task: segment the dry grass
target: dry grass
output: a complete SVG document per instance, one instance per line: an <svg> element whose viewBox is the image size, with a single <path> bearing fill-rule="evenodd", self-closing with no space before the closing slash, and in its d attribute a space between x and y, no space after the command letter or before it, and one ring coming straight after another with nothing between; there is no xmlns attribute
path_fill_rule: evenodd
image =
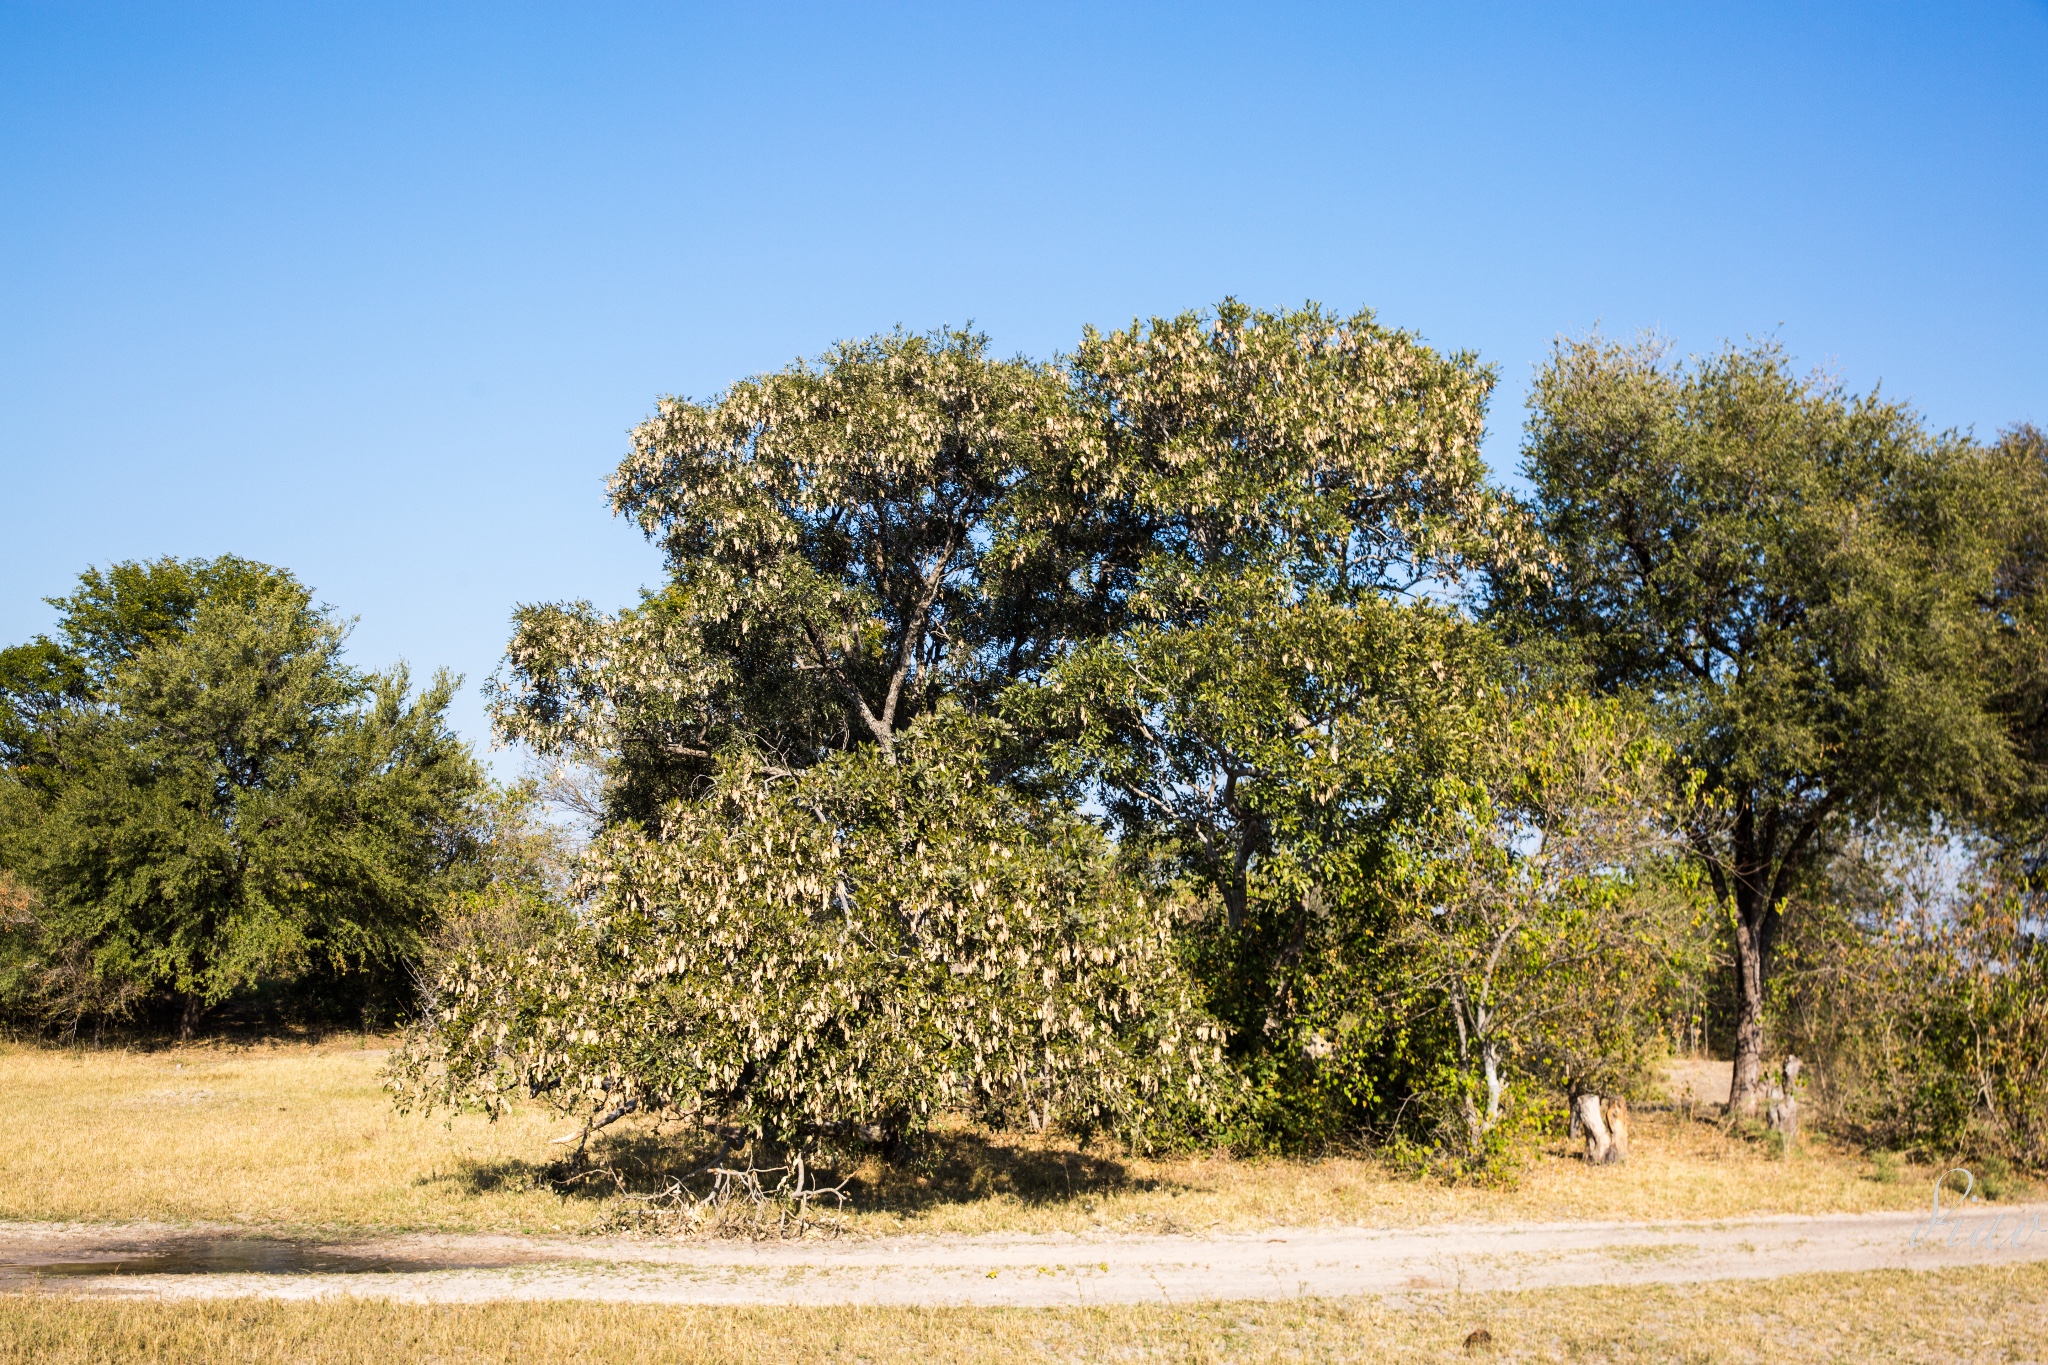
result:
<svg viewBox="0 0 2048 1365"><path fill-rule="evenodd" d="M569 1231L589 1216L557 1196L521 1186L518 1176L562 1127L535 1113L492 1124L471 1116L448 1121L398 1115L376 1079L384 1054L357 1041L321 1046L298 1044L192 1047L143 1052L39 1049L17 1046L0 1049L0 1129L11 1136L0 1170L0 1217L11 1220L212 1222L317 1228L365 1227Z"/></svg>
<svg viewBox="0 0 2048 1365"><path fill-rule="evenodd" d="M983 1361L1426 1361L1445 1360L1661 1362L2038 1361L2048 1355L2048 1264L2015 1268L1806 1276L1772 1282L1575 1290L1433 1298L1404 1306L1368 1300L1068 1309L698 1309L557 1302L448 1307L347 1299L297 1303L245 1299L166 1304L23 1295L0 1298L0 1364L84 1365L145 1359L166 1364L290 1361L335 1365L514 1360L593 1362L915 1361L922 1365ZM1483 1327L1493 1344L1468 1353L1461 1343Z"/></svg>
<svg viewBox="0 0 2048 1365"><path fill-rule="evenodd" d="M405 1229L577 1232L603 1211L595 1196L554 1193L544 1172L561 1151L547 1142L569 1126L533 1111L499 1122L397 1115L377 1081L382 1052L355 1041L325 1045L204 1046L145 1052L0 1048L0 1127L12 1137L0 1169L0 1219L255 1224L280 1229ZM942 1133L922 1174L897 1174L872 1165L856 1170L855 1232L1164 1231L1328 1223L1410 1225L1446 1220L1667 1219L1921 1207L1932 1172L1906 1169L1897 1183L1878 1183L1860 1157L1823 1150L1782 1162L1706 1123L1644 1114L1629 1166L1591 1170L1557 1143L1512 1191L1449 1187L1394 1176L1371 1160L1135 1159L1053 1143L994 1141L963 1129ZM688 1167L690 1156L645 1127L621 1133L608 1153L649 1180L663 1165Z"/></svg>

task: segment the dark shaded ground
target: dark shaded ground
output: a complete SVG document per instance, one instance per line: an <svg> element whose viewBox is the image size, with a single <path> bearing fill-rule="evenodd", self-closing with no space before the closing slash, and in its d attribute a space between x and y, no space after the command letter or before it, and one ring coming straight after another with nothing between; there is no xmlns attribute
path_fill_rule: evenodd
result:
<svg viewBox="0 0 2048 1365"><path fill-rule="evenodd" d="M926 1133L904 1159L891 1162L874 1153L844 1152L818 1157L813 1171L820 1184L844 1183L849 1203L865 1212L916 1213L937 1206L1007 1195L1030 1207L1114 1194L1164 1189L1168 1182L1134 1177L1124 1163L1111 1155L1063 1148L1041 1148L964 1130ZM708 1166L778 1163L780 1159L700 1132L640 1132L598 1136L581 1161L569 1155L551 1164L517 1160L472 1164L454 1177L470 1192L543 1188L596 1205L620 1195L651 1195L670 1188L670 1181L699 1184Z"/></svg>
<svg viewBox="0 0 2048 1365"><path fill-rule="evenodd" d="M0 1290L31 1289L44 1281L146 1275L275 1274L279 1275L417 1272L458 1269L500 1269L534 1259L518 1253L425 1258L352 1251L347 1246L271 1238L210 1235L183 1235L111 1241L102 1238L50 1238L40 1245L15 1243L0 1251Z"/></svg>

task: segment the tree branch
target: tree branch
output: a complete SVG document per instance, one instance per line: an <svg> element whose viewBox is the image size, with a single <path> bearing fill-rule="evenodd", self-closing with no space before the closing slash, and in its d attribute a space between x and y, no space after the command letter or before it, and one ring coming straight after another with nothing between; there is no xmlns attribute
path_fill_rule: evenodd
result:
<svg viewBox="0 0 2048 1365"><path fill-rule="evenodd" d="M930 572L923 577L922 588L914 613L905 619L903 637L899 643L897 660L891 676L882 715L882 723L893 730L896 712L904 681L925 635L931 611L948 573L963 530L963 525L956 512L937 561Z"/></svg>

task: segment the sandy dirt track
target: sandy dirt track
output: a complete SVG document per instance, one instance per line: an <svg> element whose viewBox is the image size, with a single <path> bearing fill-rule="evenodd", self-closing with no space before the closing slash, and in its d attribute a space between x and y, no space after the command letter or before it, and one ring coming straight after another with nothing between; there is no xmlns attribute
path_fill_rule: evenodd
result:
<svg viewBox="0 0 2048 1365"><path fill-rule="evenodd" d="M1925 1214L1871 1214L1666 1224L1577 1223L1401 1229L1302 1228L1206 1237L980 1237L788 1243L720 1243L427 1235L338 1243L282 1243L172 1229L0 1226L0 1287L161 1298L371 1296L418 1302L572 1299L727 1305L1060 1305L1382 1295L1774 1277L1805 1272L1932 1268L2048 1260L2048 1204L1969 1207L1930 1229ZM146 1271L153 1255L210 1267L203 1273L111 1273L117 1261Z"/></svg>

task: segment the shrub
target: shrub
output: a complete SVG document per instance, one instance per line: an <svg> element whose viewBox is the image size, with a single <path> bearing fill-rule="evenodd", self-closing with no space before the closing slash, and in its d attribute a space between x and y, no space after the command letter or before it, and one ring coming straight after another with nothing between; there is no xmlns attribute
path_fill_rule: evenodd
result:
<svg viewBox="0 0 2048 1365"><path fill-rule="evenodd" d="M494 908L499 924L448 944L433 968L423 1015L397 1056L391 1082L411 1102L498 1109L519 1096L538 1097L594 1129L632 1111L656 1111L726 1125L781 1149L864 1143L900 1153L938 1113L961 1110L994 1127L1112 1132L1136 1142L1156 1134L1156 1116L1185 1105L1210 1113L1229 1099L1220 1028L1201 1011L1172 951L1169 907L1121 875L1101 834L1083 819L1015 794L985 779L974 724L950 708L920 724L891 756L869 747L779 779L745 753L730 755L708 800L671 804L657 836L628 826L606 832L585 858L576 910L526 902Z"/></svg>
<svg viewBox="0 0 2048 1365"><path fill-rule="evenodd" d="M2048 944L2042 940L2039 897L1995 864L1967 866L1944 894L1927 895L1854 865L1861 855L1854 849L1832 887L1847 899L1823 932L1806 932L1786 946L1792 962L1791 985L1779 1002L1791 1045L1819 1062L1817 1094L1834 1121L1867 1143L1923 1153L1931 1158L1996 1159L2037 1168L2048 1158ZM1858 889L1857 876L1885 884Z"/></svg>

